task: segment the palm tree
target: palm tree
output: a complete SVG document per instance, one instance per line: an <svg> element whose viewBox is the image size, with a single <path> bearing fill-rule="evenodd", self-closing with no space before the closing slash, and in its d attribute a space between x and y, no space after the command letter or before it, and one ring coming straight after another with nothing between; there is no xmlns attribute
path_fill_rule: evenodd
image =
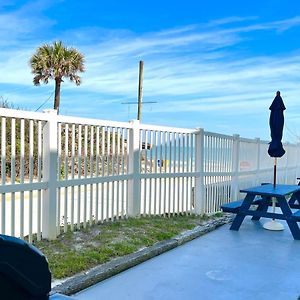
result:
<svg viewBox="0 0 300 300"><path fill-rule="evenodd" d="M52 45L46 44L38 48L35 54L31 57L30 62L31 70L34 75L33 81L34 85L38 86L42 82L47 84L49 79L54 79L55 81L54 110L55 108L59 113L60 99L60 93L61 83L63 82L63 78L68 78L72 81L76 83L76 85L80 85L82 79L76 74L79 72L84 72L84 56L75 49L71 48L65 47L61 41L55 41Z"/></svg>

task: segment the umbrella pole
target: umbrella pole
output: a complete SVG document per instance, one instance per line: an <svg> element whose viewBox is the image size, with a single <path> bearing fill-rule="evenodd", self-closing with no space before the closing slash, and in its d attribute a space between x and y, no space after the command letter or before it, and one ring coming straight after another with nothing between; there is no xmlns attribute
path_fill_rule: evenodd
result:
<svg viewBox="0 0 300 300"><path fill-rule="evenodd" d="M267 229L268 230L273 230L277 231L280 230L284 230L284 226L281 223L277 222L274 218L272 220L265 223L264 222L263 228ZM274 165L274 177L273 186L275 189L276 185L276 172L277 158L275 158ZM275 214L276 205L276 201L274 197L272 197L272 203L273 213Z"/></svg>
<svg viewBox="0 0 300 300"><path fill-rule="evenodd" d="M280 230L284 230L284 226L280 223L278 222L273 218L272 220L265 223L264 222L263 228L269 230L276 231ZM274 165L274 173L273 184L273 188L277 187L276 186L276 172L277 162L277 158L275 158ZM275 214L276 206L276 201L274 197L272 197L272 209L274 214Z"/></svg>
<svg viewBox="0 0 300 300"><path fill-rule="evenodd" d="M273 182L274 189L276 186L276 178L277 164L277 157L275 157L274 166Z"/></svg>
<svg viewBox="0 0 300 300"><path fill-rule="evenodd" d="M276 179L277 163L277 157L275 157L274 164L274 171L273 178L274 176L273 181L273 185L275 189L276 186ZM276 205L274 197L272 197L272 203L273 213L275 213L275 209ZM274 221L275 221L274 217L273 220Z"/></svg>

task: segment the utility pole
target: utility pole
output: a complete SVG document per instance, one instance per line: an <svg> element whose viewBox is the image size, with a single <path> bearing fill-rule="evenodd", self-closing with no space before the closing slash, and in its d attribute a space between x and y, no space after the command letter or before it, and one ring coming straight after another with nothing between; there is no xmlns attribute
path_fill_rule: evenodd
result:
<svg viewBox="0 0 300 300"><path fill-rule="evenodd" d="M133 104L138 105L137 120L141 121L142 115L142 105L145 104L157 103L157 101L148 101L144 102L142 101L143 95L143 79L144 67L144 63L145 62L141 61L139 63L139 76L138 95L138 101L130 102L123 102L120 104Z"/></svg>
<svg viewBox="0 0 300 300"><path fill-rule="evenodd" d="M139 63L139 77L138 94L138 105L137 120L141 121L142 107L143 89L143 79L144 63L145 62L141 61Z"/></svg>

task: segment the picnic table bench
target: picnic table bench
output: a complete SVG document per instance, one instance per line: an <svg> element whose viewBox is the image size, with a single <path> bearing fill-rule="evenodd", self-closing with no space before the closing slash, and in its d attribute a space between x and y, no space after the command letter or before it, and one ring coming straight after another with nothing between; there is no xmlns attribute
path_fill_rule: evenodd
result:
<svg viewBox="0 0 300 300"><path fill-rule="evenodd" d="M222 208L223 212L236 213L240 208L241 207L244 200L244 199L240 200L227 203L221 205L221 210ZM251 205L259 205L262 201L264 199L260 198L257 198L259 199L255 199Z"/></svg>

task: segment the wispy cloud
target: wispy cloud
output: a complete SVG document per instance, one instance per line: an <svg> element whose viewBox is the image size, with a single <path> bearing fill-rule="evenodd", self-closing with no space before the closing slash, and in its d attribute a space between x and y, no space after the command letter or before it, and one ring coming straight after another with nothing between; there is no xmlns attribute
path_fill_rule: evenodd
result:
<svg viewBox="0 0 300 300"><path fill-rule="evenodd" d="M240 23L248 21L252 21L258 19L258 18L254 16L246 17L233 16L225 18L214 20L213 20L203 25L208 28L209 27L216 27L221 25L225 25L229 24L232 25L232 23Z"/></svg>
<svg viewBox="0 0 300 300"><path fill-rule="evenodd" d="M276 26L278 26L277 29L277 30L282 32L296 26L299 26L300 24L300 16L296 16L296 17L285 20L277 21L272 23Z"/></svg>
<svg viewBox="0 0 300 300"><path fill-rule="evenodd" d="M32 2L29 2L25 4L17 9L11 9L4 12L0 12L0 46L5 48L20 45L21 42L25 42L25 46L29 40L34 39L41 31L48 27L53 25L56 22L42 15L43 10L46 9L47 5L48 5L46 1L36 1ZM7 2L6 6L13 5L13 3L9 3Z"/></svg>

